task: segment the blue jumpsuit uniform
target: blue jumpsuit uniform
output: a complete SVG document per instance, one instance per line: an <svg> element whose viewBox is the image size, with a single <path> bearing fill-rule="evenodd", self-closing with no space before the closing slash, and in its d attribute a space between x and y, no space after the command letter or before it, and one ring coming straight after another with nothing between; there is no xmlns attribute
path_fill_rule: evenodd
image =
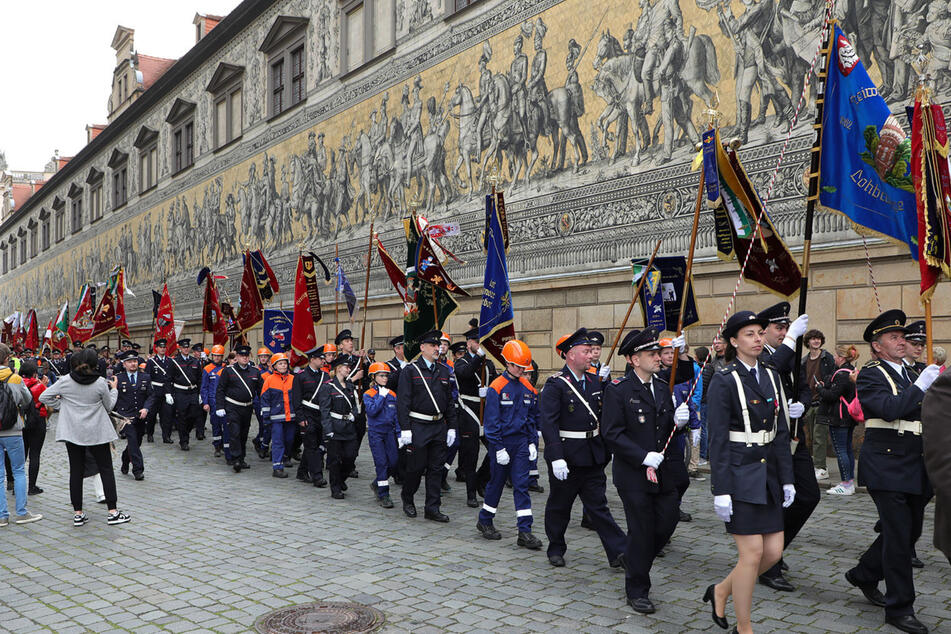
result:
<svg viewBox="0 0 951 634"><path fill-rule="evenodd" d="M252 443L261 458L266 458L271 444L271 427L269 421L262 415L260 401L255 406L255 413L258 423L258 431ZM267 364L259 364L258 367L262 384L272 372Z"/></svg>
<svg viewBox="0 0 951 634"><path fill-rule="evenodd" d="M201 402L208 405L212 428L212 438L213 446L217 449L223 449L226 460L230 464L232 460L232 455L230 449L230 434L226 421L226 417L220 417L216 414L217 410L217 401L216 396L217 388L224 365L220 364L208 363L203 370L200 391Z"/></svg>
<svg viewBox="0 0 951 634"><path fill-rule="evenodd" d="M379 393L379 387L374 385L362 395L368 420L368 441L376 471L376 488L378 497L383 498L389 495L389 477L397 473L398 449L397 437L400 433L397 414L397 400L395 391L389 390L385 396Z"/></svg>
<svg viewBox="0 0 951 634"><path fill-rule="evenodd" d="M149 375L141 371L137 371L130 374L123 370L115 375L116 379L117 397L113 410L119 414L131 419L132 423L124 428L123 433L127 440L127 445L121 456L123 473L127 473L130 465L134 475L139 476L144 472L144 462L140 448L145 429L146 421L139 418L139 411L144 408L151 413L156 403L156 395L152 388Z"/></svg>
<svg viewBox="0 0 951 634"><path fill-rule="evenodd" d="M491 476L485 492L485 498L478 522L484 525L492 525L506 480L510 477L512 481L518 532L530 532L533 522L530 496L528 490L530 475L529 444L537 444L538 394L526 378L516 379L506 371L491 384L486 397L483 421L491 463ZM504 448L510 456L509 465L498 465L495 453Z"/></svg>

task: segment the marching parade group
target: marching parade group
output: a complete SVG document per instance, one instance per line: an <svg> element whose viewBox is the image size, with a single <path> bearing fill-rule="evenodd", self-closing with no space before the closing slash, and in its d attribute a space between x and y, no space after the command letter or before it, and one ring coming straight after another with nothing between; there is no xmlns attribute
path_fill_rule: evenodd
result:
<svg viewBox="0 0 951 634"><path fill-rule="evenodd" d="M500 540L494 517L507 484L513 490L518 545L535 551L544 545L534 533L531 493L544 491L537 481L537 461L542 451L550 476L544 523L550 565L566 566L566 533L575 499L581 498L584 524L599 534L610 567L624 568L627 602L637 613L652 613L650 570L680 522L691 520L679 507L695 469L698 440L696 392L704 389L703 433L707 442L714 510L736 542L739 560L729 575L702 594L716 624L727 629L726 602L733 596L737 632L750 632L753 588L757 581L782 592L795 589L783 575L783 555L820 500L817 476L800 421L816 400L808 394L816 387L837 387L842 409L856 398L864 417L865 438L859 461L859 484L866 487L879 512L878 536L844 578L874 605L884 608L887 622L906 632L928 631L915 617L912 566L931 489L922 458L921 402L941 369L918 362L924 331L897 310L886 311L867 326L865 334L873 359L858 371L852 369L856 348L834 355L845 379L818 374L808 354L803 361L799 395L794 393L795 340L807 334L808 315L791 320L786 301L760 312L738 311L726 322L714 351L697 363L682 336L663 340L654 328L632 329L620 339L621 373L601 361L603 334L583 328L559 338L555 347L565 364L537 390L531 349L518 339L505 342L499 371L480 345L477 319L457 343L440 330L424 334L416 360L404 358L402 336L390 340L394 358L376 362L374 350L357 350L349 329L309 353L307 366L294 372L287 355L260 348L254 364L249 345L237 345L229 354L217 344L210 351L181 338L176 356L167 355L167 340L155 339L148 359L141 357L139 344L124 339L112 365L107 348L96 353L78 344L72 356L39 357L45 388L37 402L55 411L67 399L78 365L91 366L115 413L131 422L123 427L122 472L144 480L143 440L153 442L157 422L163 441L189 451L191 438L205 439L205 419L210 417L213 449L237 473L250 468L246 453L253 416L259 425L250 442L261 460L270 460L273 477L286 479L297 458L297 478L329 490L333 499L344 499L365 436L376 468L371 486L381 507L392 509L391 480L401 486L400 501L405 516L417 518L416 493L425 478L424 518L449 523L440 503L454 459L457 480L465 483L468 507L479 508L475 526L484 539ZM608 508L606 466L611 463L628 530L622 530ZM0 363L0 375L37 362L29 351ZM116 509L114 489L109 498L110 524L128 520L129 515ZM845 495L855 491L849 465L842 472ZM80 491L73 523L85 524ZM480 465L480 444L487 449Z"/></svg>

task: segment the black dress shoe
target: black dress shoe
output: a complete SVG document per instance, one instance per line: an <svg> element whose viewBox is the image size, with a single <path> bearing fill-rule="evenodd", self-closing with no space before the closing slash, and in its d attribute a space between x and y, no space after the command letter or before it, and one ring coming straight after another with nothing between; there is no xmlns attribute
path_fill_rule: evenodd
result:
<svg viewBox="0 0 951 634"><path fill-rule="evenodd" d="M859 588L868 601L872 604L879 607L885 607L886 603L884 595L878 590L877 585L861 585L854 577L853 571L850 570L845 573L845 577L848 582L855 587Z"/></svg>
<svg viewBox="0 0 951 634"><path fill-rule="evenodd" d="M784 562L786 561L781 561L781 565L780 566L782 571L789 571L789 566Z"/></svg>
<svg viewBox="0 0 951 634"><path fill-rule="evenodd" d="M886 617L886 622L899 630L913 634L927 634L928 628L921 623L914 615L903 615L905 616Z"/></svg>
<svg viewBox="0 0 951 634"><path fill-rule="evenodd" d="M451 491L451 487L449 484L446 479L443 479L440 486L442 492L449 492Z"/></svg>
<svg viewBox="0 0 951 634"><path fill-rule="evenodd" d="M914 556L911 559L911 566L914 568L921 569L925 567L924 563L918 558L918 557Z"/></svg>
<svg viewBox="0 0 951 634"><path fill-rule="evenodd" d="M219 447L215 447L214 456L215 457L221 457L222 455L222 449Z"/></svg>
<svg viewBox="0 0 951 634"><path fill-rule="evenodd" d="M43 489L37 486L32 486L34 487L30 487L28 491L28 495L36 495L41 494L43 493Z"/></svg>
<svg viewBox="0 0 951 634"><path fill-rule="evenodd" d="M389 509L395 507L389 495L379 498L378 504L383 508Z"/></svg>
<svg viewBox="0 0 951 634"><path fill-rule="evenodd" d="M417 518L417 511L415 505L411 503L403 503L403 511L406 516L412 518Z"/></svg>
<svg viewBox="0 0 951 634"><path fill-rule="evenodd" d="M313 481L309 473L303 473L299 475L298 474L297 479L300 481L309 483Z"/></svg>
<svg viewBox="0 0 951 634"><path fill-rule="evenodd" d="M272 471L272 476L276 478L281 478L283 479L288 478L288 474L282 469L275 469L273 470Z"/></svg>
<svg viewBox="0 0 951 634"><path fill-rule="evenodd" d="M447 523L451 520L448 516L438 511L434 512L425 512L424 515L425 519L441 523Z"/></svg>
<svg viewBox="0 0 951 634"><path fill-rule="evenodd" d="M206 438L205 437L204 433L200 434L196 434L196 440L201 441L202 441Z"/></svg>
<svg viewBox="0 0 951 634"><path fill-rule="evenodd" d="M627 601L628 605L637 612L644 614L651 614L656 612L656 608L649 598L643 597L633 599L629 598Z"/></svg>
<svg viewBox="0 0 951 634"><path fill-rule="evenodd" d="M679 513L679 521L682 522L690 522L692 521L692 517L690 514L680 510Z"/></svg>
<svg viewBox="0 0 951 634"><path fill-rule="evenodd" d="M313 482L313 485L318 488L326 488L328 485L327 481L323 478L321 478L316 481Z"/></svg>
<svg viewBox="0 0 951 634"><path fill-rule="evenodd" d="M332 491L332 498L335 499L344 499L345 495L344 494L341 490L336 490Z"/></svg>
<svg viewBox="0 0 951 634"><path fill-rule="evenodd" d="M180 449L183 451L188 451L189 449L189 447L187 443L181 443L180 445Z"/></svg>
<svg viewBox="0 0 951 634"><path fill-rule="evenodd" d="M123 463L120 469L121 473L125 475L129 473L129 464L127 463Z"/></svg>
<svg viewBox="0 0 951 634"><path fill-rule="evenodd" d="M539 550L543 545L541 541L529 531L524 532L519 532L517 540L517 545L531 550Z"/></svg>
<svg viewBox="0 0 951 634"><path fill-rule="evenodd" d="M621 553L614 559L609 562L610 568L622 568L626 570L626 557L625 553Z"/></svg>
<svg viewBox="0 0 951 634"><path fill-rule="evenodd" d="M564 557L560 555L554 554L548 556L549 563L555 567L565 567L566 563Z"/></svg>
<svg viewBox="0 0 951 634"><path fill-rule="evenodd" d="M715 584L711 584L707 589L702 599L705 602L711 602L712 618L715 624L724 629L728 629L728 622L725 616L719 616L716 614L715 595Z"/></svg>
<svg viewBox="0 0 951 634"><path fill-rule="evenodd" d="M251 467L252 466L243 459L241 459L239 465L242 469L250 469Z"/></svg>
<svg viewBox="0 0 951 634"><path fill-rule="evenodd" d="M149 443L153 443L154 441L154 437L152 434L148 434L150 435L147 435L147 442Z"/></svg>
<svg viewBox="0 0 951 634"><path fill-rule="evenodd" d="M468 497L466 503L469 508L478 508L480 505L479 500L475 497Z"/></svg>
<svg viewBox="0 0 951 634"><path fill-rule="evenodd" d="M144 478L144 473L140 472L136 473L134 473L134 479L137 481L142 481L146 478Z"/></svg>
<svg viewBox="0 0 951 634"><path fill-rule="evenodd" d="M162 442L164 443L162 444L174 444L174 441L170 438L163 438Z"/></svg>
<svg viewBox="0 0 951 634"><path fill-rule="evenodd" d="M760 584L764 585L771 588L779 591L790 592L795 590L794 586L780 574L774 577L770 577L766 575L760 575L759 580Z"/></svg>
<svg viewBox="0 0 951 634"><path fill-rule="evenodd" d="M501 540L501 535L494 526L495 525L489 524L487 525L480 522L479 521L476 525L477 530L481 533L484 538L490 540Z"/></svg>
<svg viewBox="0 0 951 634"><path fill-rule="evenodd" d="M583 512L581 521L580 526L589 530L596 530L594 526L589 519Z"/></svg>
<svg viewBox="0 0 951 634"><path fill-rule="evenodd" d="M348 490L348 487L345 481L343 482L341 482L340 486L341 490L346 491Z"/></svg>
<svg viewBox="0 0 951 634"><path fill-rule="evenodd" d="M540 485L536 481L528 486L527 489L531 492L542 493L544 492L544 488Z"/></svg>
<svg viewBox="0 0 951 634"><path fill-rule="evenodd" d="M240 462L236 462L232 464L232 467L235 473L240 473L240 472L242 468Z"/></svg>

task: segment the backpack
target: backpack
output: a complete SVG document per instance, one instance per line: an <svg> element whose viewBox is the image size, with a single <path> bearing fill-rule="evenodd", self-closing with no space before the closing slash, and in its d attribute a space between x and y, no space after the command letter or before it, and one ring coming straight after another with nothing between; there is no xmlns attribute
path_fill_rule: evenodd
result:
<svg viewBox="0 0 951 634"><path fill-rule="evenodd" d="M45 429L45 422L39 411L39 406L34 402L32 402L24 408L23 412L24 426L24 430L29 431L35 431L41 429Z"/></svg>
<svg viewBox="0 0 951 634"><path fill-rule="evenodd" d="M4 431L11 430L17 424L19 417L19 408L13 392L8 383L9 379L15 374L11 370L9 375L0 382L0 431Z"/></svg>
<svg viewBox="0 0 951 634"><path fill-rule="evenodd" d="M849 416L857 423L861 423L865 421L864 413L856 392L856 394L851 400L847 400L842 396L839 397L840 403L840 409L839 413L840 419L843 418L842 413L842 406L844 405ZM840 372L851 372L851 370L845 369L838 369L833 375L833 377Z"/></svg>

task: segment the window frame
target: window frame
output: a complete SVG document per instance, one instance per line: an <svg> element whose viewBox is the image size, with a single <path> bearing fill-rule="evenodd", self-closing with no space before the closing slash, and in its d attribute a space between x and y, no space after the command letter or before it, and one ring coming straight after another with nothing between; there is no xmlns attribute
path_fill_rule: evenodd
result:
<svg viewBox="0 0 951 634"><path fill-rule="evenodd" d="M67 195L69 200L70 232L72 234L78 233L83 228L83 188L76 183L72 183Z"/></svg>
<svg viewBox="0 0 951 634"><path fill-rule="evenodd" d="M30 220L28 224L29 242L29 256L31 259L36 257L39 253L39 239L39 224L35 218Z"/></svg>
<svg viewBox="0 0 951 634"><path fill-rule="evenodd" d="M473 7L478 5L483 4L484 0L445 0L444 13L444 17L447 19L467 11ZM460 2L466 2L462 7L458 6Z"/></svg>
<svg viewBox="0 0 951 634"><path fill-rule="evenodd" d="M278 16L259 49L267 58L266 84L267 88L267 115L269 121L293 109L306 101L308 93L307 80L307 27L309 22L308 18ZM299 73L293 73L292 64L294 57L300 55ZM296 84L299 88L296 92L292 89Z"/></svg>
<svg viewBox="0 0 951 634"><path fill-rule="evenodd" d="M40 243L41 251L45 252L50 248L52 241L51 213L48 209L44 208L40 210Z"/></svg>
<svg viewBox="0 0 951 634"><path fill-rule="evenodd" d="M65 201L58 197L53 200L53 224L54 242L58 243L64 240L66 236L66 232L65 217L66 213L65 206Z"/></svg>
<svg viewBox="0 0 951 634"><path fill-rule="evenodd" d="M143 126L140 130L133 144L139 152L137 157L139 171L138 194L143 194L155 188L158 182L158 156L157 152L159 137L159 132Z"/></svg>
<svg viewBox="0 0 951 634"><path fill-rule="evenodd" d="M27 260L27 231L21 226L18 231L17 236L19 247L19 265L22 266L26 264Z"/></svg>
<svg viewBox="0 0 951 634"><path fill-rule="evenodd" d="M0 252L2 252L2 268L0 268L0 274L5 275L9 272L9 254L8 245L5 243L0 244Z"/></svg>
<svg viewBox="0 0 951 634"><path fill-rule="evenodd" d="M112 207L113 211L119 210L128 203L128 154L115 149L110 158L108 165L111 170L111 177Z"/></svg>
<svg viewBox="0 0 951 634"><path fill-rule="evenodd" d="M170 140L170 148L173 176L180 174L194 165L196 157L195 147L196 133L195 118L196 104L177 97L165 121L171 125Z"/></svg>
<svg viewBox="0 0 951 634"><path fill-rule="evenodd" d="M396 5L394 0L338 0L340 9L340 53L341 65L340 69L341 77L346 77L353 74L385 57L392 55L396 48ZM390 45L378 53L374 53L374 26L377 2L391 2L393 15L391 21ZM359 64L351 65L347 52L349 48L348 37L349 15L362 6L363 21L363 59Z"/></svg>
<svg viewBox="0 0 951 634"><path fill-rule="evenodd" d="M212 116L213 140L214 152L238 140L243 136L244 126L243 115L245 94L244 79L244 68L239 66L224 63L220 63L206 89L212 96ZM223 102L225 106L224 139L220 138L219 106ZM235 113L235 96L239 92L241 101ZM238 127L236 132L234 126L237 117Z"/></svg>
<svg viewBox="0 0 951 634"><path fill-rule="evenodd" d="M10 252L10 270L12 271L16 269L18 265L18 260L17 256L18 244L16 236L11 235L9 240Z"/></svg>

